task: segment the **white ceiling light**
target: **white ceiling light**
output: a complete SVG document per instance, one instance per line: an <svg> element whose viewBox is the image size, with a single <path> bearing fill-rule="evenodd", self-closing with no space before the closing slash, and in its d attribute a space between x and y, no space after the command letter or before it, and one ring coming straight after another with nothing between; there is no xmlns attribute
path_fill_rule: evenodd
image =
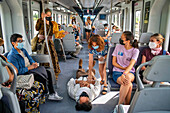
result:
<svg viewBox="0 0 170 113"><path fill-rule="evenodd" d="M64 10L66 8L61 7L61 10Z"/></svg>
<svg viewBox="0 0 170 113"><path fill-rule="evenodd" d="M80 9L82 10L82 7L79 1L80 0L75 0Z"/></svg>
<svg viewBox="0 0 170 113"><path fill-rule="evenodd" d="M59 10L62 9L60 7L56 7L58 11Z"/></svg>

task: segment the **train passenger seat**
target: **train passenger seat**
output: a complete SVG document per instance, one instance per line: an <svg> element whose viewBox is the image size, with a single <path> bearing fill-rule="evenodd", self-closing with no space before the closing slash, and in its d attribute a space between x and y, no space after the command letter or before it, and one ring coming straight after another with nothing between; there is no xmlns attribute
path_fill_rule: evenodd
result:
<svg viewBox="0 0 170 113"><path fill-rule="evenodd" d="M115 48L116 47L110 47L108 53L107 59L106 64L107 62L106 66L107 64L106 69L107 67L106 73L107 71L107 77L108 85L110 86L110 90L117 91L119 91L120 87L120 85L113 81L112 75L113 69L112 58L113 58L112 54ZM137 89L136 88L136 84L134 82L133 84L133 90Z"/></svg>
<svg viewBox="0 0 170 113"><path fill-rule="evenodd" d="M153 33L142 33L139 40L139 52L140 50L138 58L136 65L136 67L140 65L142 60L142 52L145 48L149 48L149 46L148 46L151 35L153 35Z"/></svg>
<svg viewBox="0 0 170 113"><path fill-rule="evenodd" d="M19 105L16 94L16 84L17 74L14 68L9 64L4 61L0 58L0 100L3 96L7 97L8 102L10 109L12 112L13 113L21 113ZM14 78L13 80L10 88L2 87L1 88L1 84L7 82L9 80L9 76L7 70L5 66L8 66L10 70L14 73Z"/></svg>
<svg viewBox="0 0 170 113"><path fill-rule="evenodd" d="M170 97L169 99L170 93L170 86L163 84L159 84L162 82L170 82L169 70L170 68L170 56L164 55L161 55L154 57L151 61L141 64L136 71L136 75L138 88L137 89L132 100L128 110L127 112L130 113L166 113L170 112ZM144 86L139 76L139 72L140 70L143 66L147 66L146 70L145 70L143 75L145 76L147 80L149 80L153 81L153 85L147 86L149 85L146 85ZM124 110L124 105L119 105L117 111L120 113L125 113ZM126 107L127 109L127 106Z"/></svg>

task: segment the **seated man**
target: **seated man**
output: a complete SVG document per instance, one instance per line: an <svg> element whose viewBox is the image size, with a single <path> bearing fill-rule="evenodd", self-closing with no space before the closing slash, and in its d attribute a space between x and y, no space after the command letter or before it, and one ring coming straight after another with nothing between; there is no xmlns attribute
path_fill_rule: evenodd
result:
<svg viewBox="0 0 170 113"><path fill-rule="evenodd" d="M76 48L76 52L71 53L70 55L73 57L78 58L77 55L78 55L80 51L83 46L79 44L79 33L76 26L74 24L73 26L73 32L75 36L75 40Z"/></svg>
<svg viewBox="0 0 170 113"><path fill-rule="evenodd" d="M49 89L49 95L48 99L53 100L62 100L63 98L58 96L57 91L56 93L52 84L52 80L50 72L46 71L46 69L42 66L38 66L38 63L33 60L26 50L26 49L23 48L24 46L23 42L25 41L22 39L22 35L18 34L13 34L10 39L11 43L13 47L11 51L9 53L7 57L10 63L11 63L17 68L18 72L19 75L23 75L34 74L34 79L37 81L42 82L45 87L45 91L47 94ZM48 82L48 89L47 86L47 80Z"/></svg>
<svg viewBox="0 0 170 113"><path fill-rule="evenodd" d="M93 76L92 81L87 80L88 72L85 72L84 68L83 70L82 67L82 59L80 59L79 64L79 69L76 74L76 79L71 78L68 83L67 85L68 91L69 96L74 99L76 100L76 110L81 110L90 111L92 108L91 102L97 97L99 96L100 92L100 87L101 89L100 82L101 81L96 80L95 75L94 77L95 73L95 71L93 68L92 72ZM95 65L95 61L94 60L93 66Z"/></svg>

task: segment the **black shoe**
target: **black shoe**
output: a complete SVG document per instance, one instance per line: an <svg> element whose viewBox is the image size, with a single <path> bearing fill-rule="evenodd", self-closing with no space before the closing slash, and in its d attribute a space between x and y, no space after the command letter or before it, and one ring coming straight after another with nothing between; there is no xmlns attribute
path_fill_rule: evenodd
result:
<svg viewBox="0 0 170 113"><path fill-rule="evenodd" d="M71 54L70 55L75 58L80 58L76 56L77 55Z"/></svg>

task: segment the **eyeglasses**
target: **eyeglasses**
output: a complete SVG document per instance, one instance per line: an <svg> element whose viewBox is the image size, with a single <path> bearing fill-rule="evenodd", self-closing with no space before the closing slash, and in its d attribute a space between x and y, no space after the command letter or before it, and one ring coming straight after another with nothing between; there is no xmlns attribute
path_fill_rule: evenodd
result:
<svg viewBox="0 0 170 113"><path fill-rule="evenodd" d="M15 42L21 43L26 41L24 40L19 40Z"/></svg>

